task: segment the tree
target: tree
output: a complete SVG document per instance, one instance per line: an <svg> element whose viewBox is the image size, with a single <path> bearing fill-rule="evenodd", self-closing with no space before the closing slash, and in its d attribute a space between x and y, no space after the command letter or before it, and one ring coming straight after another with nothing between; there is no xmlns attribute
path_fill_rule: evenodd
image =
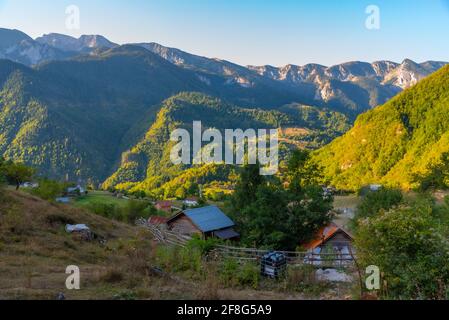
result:
<svg viewBox="0 0 449 320"><path fill-rule="evenodd" d="M296 246L302 243L309 241L314 235L317 230L331 222L334 216L332 211L333 205L333 198L328 196L324 197L323 190L320 186L312 185L302 187L304 191L300 194L294 193L290 193L290 201L288 209L288 216L286 222L286 233L288 236L288 241L291 245L296 244Z"/></svg>
<svg viewBox="0 0 449 320"><path fill-rule="evenodd" d="M403 200L403 196L401 190L396 189L383 188L375 192L369 192L364 196L362 201L359 205L357 209L356 220L362 218L371 217L378 213L381 210L388 210L400 204Z"/></svg>
<svg viewBox="0 0 449 320"><path fill-rule="evenodd" d="M310 159L310 153L308 150L304 150L298 149L293 152L288 162L287 169L287 182L288 182L290 191L294 193L301 193L303 187L311 185L317 185L322 178L321 172L319 167L315 164L309 161Z"/></svg>
<svg viewBox="0 0 449 320"><path fill-rule="evenodd" d="M439 163L435 165L427 167L429 173L422 175L415 175L414 178L415 182L419 183L419 187L421 191L426 191L432 189L442 188L443 189L447 189L449 185L449 153L442 153Z"/></svg>
<svg viewBox="0 0 449 320"><path fill-rule="evenodd" d="M43 179L39 181L39 187L35 189L32 190L32 193L37 196L45 200L53 200L57 197L61 195L66 190L65 185L66 184L55 181L47 179Z"/></svg>
<svg viewBox="0 0 449 320"><path fill-rule="evenodd" d="M8 181L16 186L16 190L19 190L21 184L27 180L30 180L33 176L35 172L34 169L31 168L21 163L8 163L5 165L3 165L4 169L4 173Z"/></svg>
<svg viewBox="0 0 449 320"><path fill-rule="evenodd" d="M273 249L294 250L303 242L309 240L317 230L331 221L332 197L324 197L323 190L320 186L313 185L309 169L303 168L308 160L307 155L290 167L287 173L297 187L285 189L278 178L261 176L257 165L245 166L242 171L236 190L231 199L231 205L233 217L237 224L242 235L242 242L247 245ZM302 180L297 184L295 179Z"/></svg>
<svg viewBox="0 0 449 320"><path fill-rule="evenodd" d="M238 226L243 235L243 242L250 246L265 247L273 249L280 249L285 248L286 242L285 226L287 215L286 213L288 204L285 192L277 185L263 184L259 185L254 195L254 200L246 203L246 205L240 209L236 218Z"/></svg>
<svg viewBox="0 0 449 320"><path fill-rule="evenodd" d="M437 218L431 201L421 200L409 207L403 206L387 211L383 211L372 217L361 220L355 238L355 243L359 263L364 267L374 265L380 268L387 285L382 291L387 293L387 298L404 299L449 299L449 285L447 279L449 279L449 244L447 240L447 222L443 225Z"/></svg>
<svg viewBox="0 0 449 320"><path fill-rule="evenodd" d="M2 157L0 157L0 186L6 182L5 169L4 164L5 166L5 162L6 163L4 158Z"/></svg>
<svg viewBox="0 0 449 320"><path fill-rule="evenodd" d="M234 194L231 200L232 206L237 211L244 207L250 203L256 201L256 194L259 187L260 186L265 183L265 178L260 175L260 164L254 165L245 165L240 173L240 177L236 186Z"/></svg>

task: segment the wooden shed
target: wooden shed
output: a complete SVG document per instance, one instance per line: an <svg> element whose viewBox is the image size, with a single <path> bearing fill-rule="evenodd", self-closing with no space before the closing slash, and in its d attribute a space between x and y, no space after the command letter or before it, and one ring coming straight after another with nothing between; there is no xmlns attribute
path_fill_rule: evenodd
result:
<svg viewBox="0 0 449 320"><path fill-rule="evenodd" d="M179 213L167 221L168 228L173 231L180 234L192 236L198 234L204 238L215 237L227 240L234 240L239 238L240 236L234 229L235 223L215 205L201 208L185 210Z"/></svg>

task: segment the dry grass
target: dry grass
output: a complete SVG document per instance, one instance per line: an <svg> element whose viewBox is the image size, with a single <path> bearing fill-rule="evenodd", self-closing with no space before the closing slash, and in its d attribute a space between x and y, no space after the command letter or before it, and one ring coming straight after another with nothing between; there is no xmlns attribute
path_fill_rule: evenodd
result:
<svg viewBox="0 0 449 320"><path fill-rule="evenodd" d="M345 208L356 209L359 204L360 204L361 200L357 195L349 195L345 196L335 196L334 199L334 208L337 209L343 209Z"/></svg>

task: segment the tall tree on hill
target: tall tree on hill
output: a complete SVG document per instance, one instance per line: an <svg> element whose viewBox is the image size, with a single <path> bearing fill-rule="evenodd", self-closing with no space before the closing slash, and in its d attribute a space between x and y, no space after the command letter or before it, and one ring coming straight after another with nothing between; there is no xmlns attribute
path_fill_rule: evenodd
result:
<svg viewBox="0 0 449 320"><path fill-rule="evenodd" d="M244 207L248 204L256 200L256 194L259 187L265 183L265 178L260 175L260 163L255 165L248 165L244 166L241 172L239 181L236 187L234 195L231 201L234 208L240 208Z"/></svg>
<svg viewBox="0 0 449 320"><path fill-rule="evenodd" d="M266 177L260 175L258 166L246 166L243 170L231 202L233 217L242 235L242 241L244 245L280 250L295 250L303 241L307 241L318 229L331 221L332 197L325 197L322 188L313 184L309 168L303 168L309 157L305 154L298 154L298 158L293 159L291 165L292 170L287 172L288 176L295 177L302 180L296 187L285 189L278 177Z"/></svg>
<svg viewBox="0 0 449 320"><path fill-rule="evenodd" d="M30 180L33 176L35 172L34 169L20 163L12 163L12 162L3 165L4 174L9 183L16 185L16 190L19 190L21 184L25 182L26 180Z"/></svg>
<svg viewBox="0 0 449 320"><path fill-rule="evenodd" d="M293 151L288 162L287 169L287 181L289 186L289 190L293 193L301 193L303 188L306 186L314 185L318 185L320 180L322 179L322 175L318 166L314 163L310 162L310 152L307 150L303 150L300 149Z"/></svg>

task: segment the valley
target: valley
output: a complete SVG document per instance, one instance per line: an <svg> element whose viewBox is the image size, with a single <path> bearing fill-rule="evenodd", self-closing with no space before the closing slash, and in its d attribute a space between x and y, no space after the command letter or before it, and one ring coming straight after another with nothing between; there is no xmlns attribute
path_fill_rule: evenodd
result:
<svg viewBox="0 0 449 320"><path fill-rule="evenodd" d="M440 300L449 298L449 195L449 64L439 61L352 61L330 66L317 64L274 66L245 66L217 58L204 57L152 42L117 44L100 35L69 36L53 32L34 39L21 31L0 28L0 275L0 299L138 300L143 299L296 299L357 299ZM264 157L274 161L275 171L264 175L264 161L255 161L246 132L257 132L276 131L279 136L268 143L277 147L268 153L267 137L264 142ZM66 266L80 266L83 290L65 290ZM369 275L368 266L378 266L380 287L374 290L363 283ZM224 133L241 133L242 148L234 150L240 139ZM215 161L197 161L209 157Z"/></svg>

